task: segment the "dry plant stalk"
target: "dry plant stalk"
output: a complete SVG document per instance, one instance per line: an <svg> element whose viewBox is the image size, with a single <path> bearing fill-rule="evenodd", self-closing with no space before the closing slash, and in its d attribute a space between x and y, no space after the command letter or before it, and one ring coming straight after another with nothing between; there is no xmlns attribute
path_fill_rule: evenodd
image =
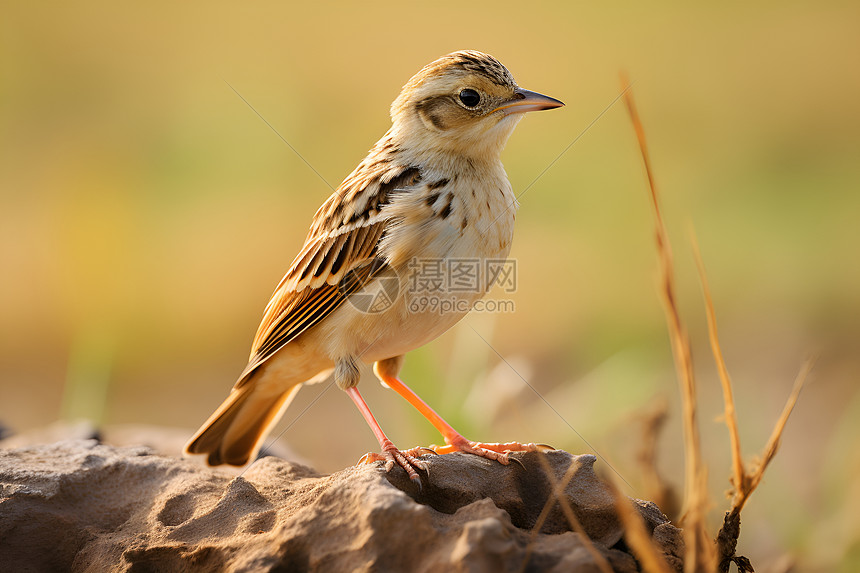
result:
<svg viewBox="0 0 860 573"><path fill-rule="evenodd" d="M740 511L751 494L759 484L767 467L777 452L782 434L799 396L806 379L814 366L815 359L809 359L803 366L796 379L791 393L777 422L765 448L761 460L755 464L750 474L746 476L746 489L737 496L732 505L732 510Z"/></svg>
<svg viewBox="0 0 860 573"><path fill-rule="evenodd" d="M660 474L657 463L658 441L662 429L668 418L669 405L664 396L647 411L642 414L642 438L637 457L646 497L655 503L666 515L672 522L677 521L679 512L677 497L674 489Z"/></svg>
<svg viewBox="0 0 860 573"><path fill-rule="evenodd" d="M814 359L807 360L796 379L791 393L768 441L761 460L748 472L743 465L731 383L720 346L715 311L703 263L694 235L692 242L699 272L706 308L711 346L721 379L725 406L725 418L732 446L733 466L733 476L731 480L734 487L730 511L726 513L723 524L717 536L717 570L721 573L727 573L731 562L735 563L740 573L755 571L747 558L736 554L737 543L740 533L740 513L750 496L759 484L768 465L775 455L787 421L796 403L803 385L814 364Z"/></svg>
<svg viewBox="0 0 860 573"><path fill-rule="evenodd" d="M729 431L733 467L731 480L736 491L744 490L746 477L743 466L739 434L731 381L720 345L714 307L704 265L695 235L691 228L691 241L705 301L709 338L712 351L717 367L722 387L725 408L724 412L725 422Z"/></svg>
<svg viewBox="0 0 860 573"><path fill-rule="evenodd" d="M606 482L615 499L615 508L623 527L625 540L627 544L635 554L644 571L651 573L671 573L672 571L660 550L654 544L646 528L643 518L633 507L633 501L621 493L617 483L617 478L613 478Z"/></svg>
<svg viewBox="0 0 860 573"><path fill-rule="evenodd" d="M730 511L726 513L724 523L716 539L716 551L707 533L704 521L707 508L706 471L701 458L701 450L696 419L696 398L689 339L678 313L674 288L672 254L659 206L659 202L642 125L635 107L632 92L627 90L624 97L638 141L648 179L655 219L658 256L660 262L661 288L681 390L684 411L685 471L684 529L686 546L685 571L713 571L727 572L733 561L741 573L754 570L747 558L736 555L736 546L740 531L740 513L745 503L761 481L764 472L777 451L782 433L796 403L805 380L812 368L814 361L808 360L799 373L790 396L765 448L761 460L748 471L744 468L731 382L719 342L715 310L698 246L693 236L693 246L705 300L709 338L722 385L726 423L729 431L732 455L732 482L734 489ZM623 76L623 84L630 85Z"/></svg>
<svg viewBox="0 0 860 573"><path fill-rule="evenodd" d="M697 405L695 381L693 371L690 341L677 308L674 284L674 267L670 243L660 209L659 198L652 170L643 127L635 106L632 90L627 89L624 98L637 138L648 180L655 221L656 239L660 271L660 290L663 300L675 362L681 388L683 408L685 460L685 492L683 517L685 546L685 571L712 571L715 558L712 544L705 528L705 518L708 504L706 471L702 460L700 440L697 422ZM629 81L622 75L622 84L629 87Z"/></svg>
<svg viewBox="0 0 860 573"><path fill-rule="evenodd" d="M721 381L725 408L724 416L729 432L732 450L733 474L731 480L734 489L730 510L726 513L723 524L717 536L717 570L721 573L727 573L731 562L735 563L741 573L754 570L747 558L736 554L737 543L740 533L740 513L750 496L759 484L768 465L775 455L787 421L796 403L805 380L812 368L814 360L807 360L797 377L792 391L768 441L761 460L748 471L744 468L731 383L719 341L716 315L704 265L695 236L692 232L692 243L700 278L706 310L710 343Z"/></svg>
<svg viewBox="0 0 860 573"><path fill-rule="evenodd" d="M577 460L572 460L560 482L556 482L551 466L545 457L545 453L541 452L538 457L547 478L550 483L553 494L546 502L531 531L529 541L526 550L526 554L520 568L521 573L525 571L529 561L535 540L548 516L556 500L558 501L563 513L574 531L581 537L585 547L602 573L612 573L613 569L606 559L596 548L579 520L574 513L564 492L579 466Z"/></svg>
<svg viewBox="0 0 860 573"><path fill-rule="evenodd" d="M723 390L725 409L725 420L728 427L732 447L733 469L732 481L734 492L730 511L739 513L751 494L759 484L767 466L776 454L781 436L788 419L796 403L805 380L814 365L814 360L809 360L804 364L795 381L793 389L776 424L764 451L762 459L749 473L745 470L741 455L740 441L731 382L719 342L716 315L704 265L695 235L692 233L692 244L702 287L707 316L710 344L717 364Z"/></svg>

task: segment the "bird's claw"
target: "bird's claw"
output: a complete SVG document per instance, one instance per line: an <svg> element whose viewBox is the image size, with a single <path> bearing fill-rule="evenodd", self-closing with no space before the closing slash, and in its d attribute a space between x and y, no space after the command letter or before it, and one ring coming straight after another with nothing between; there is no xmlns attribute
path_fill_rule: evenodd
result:
<svg viewBox="0 0 860 573"><path fill-rule="evenodd" d="M424 455L428 453L436 454L430 448L417 447L403 451L399 450L392 445L385 447L383 453L370 452L361 457L357 464L370 464L380 461L385 461L385 471L388 472L396 465L404 469L412 482L416 483L420 490L421 486L420 475L415 471L418 469L429 473L429 467L425 462L414 456L419 455Z"/></svg>
<svg viewBox="0 0 860 573"><path fill-rule="evenodd" d="M518 442L502 443L488 443L472 442L459 435L447 441L447 445L443 446L432 445L431 449L438 454L445 454L459 451L476 455L507 465L513 460L523 466L521 462L509 456L510 452L525 451L548 451L556 449L544 444L537 444L531 443L523 444Z"/></svg>
<svg viewBox="0 0 860 573"><path fill-rule="evenodd" d="M417 446L407 450L403 450L402 453L411 456L416 457L426 455L439 455L431 447Z"/></svg>

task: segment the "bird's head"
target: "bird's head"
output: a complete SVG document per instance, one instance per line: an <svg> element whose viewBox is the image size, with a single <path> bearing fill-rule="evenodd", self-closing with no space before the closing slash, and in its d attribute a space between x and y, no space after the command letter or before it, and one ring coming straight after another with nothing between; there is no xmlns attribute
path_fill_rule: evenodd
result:
<svg viewBox="0 0 860 573"><path fill-rule="evenodd" d="M459 51L447 55L425 66L407 82L391 107L393 131L403 144L418 151L450 153L488 159L496 159L512 131L525 112L556 108L565 105L556 99L520 88L510 73L498 60L487 54L476 51Z"/></svg>

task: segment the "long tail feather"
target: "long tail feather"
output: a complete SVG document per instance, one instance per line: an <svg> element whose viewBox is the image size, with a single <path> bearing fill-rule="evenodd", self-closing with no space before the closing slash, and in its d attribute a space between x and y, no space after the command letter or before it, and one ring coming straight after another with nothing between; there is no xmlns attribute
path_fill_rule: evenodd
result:
<svg viewBox="0 0 860 573"><path fill-rule="evenodd" d="M255 457L266 435L279 419L300 386L296 385L284 392L275 394L262 392L257 384L246 384L235 388L221 405L203 425L185 447L185 452L189 454L208 454L207 463L213 466L223 464L242 466Z"/></svg>

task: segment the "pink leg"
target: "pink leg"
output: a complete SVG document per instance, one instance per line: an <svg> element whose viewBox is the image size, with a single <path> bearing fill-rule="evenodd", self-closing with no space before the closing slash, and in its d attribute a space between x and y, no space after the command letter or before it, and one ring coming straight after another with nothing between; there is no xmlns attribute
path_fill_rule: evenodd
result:
<svg viewBox="0 0 860 573"><path fill-rule="evenodd" d="M420 486L420 478L414 468L427 470L426 464L412 455L415 451L402 452L395 447L382 430L366 403L355 386L345 390L356 405L376 437L384 454L366 454L358 463L370 463L382 459L386 459L386 471L388 471L396 464L403 468L407 473L412 481L417 482Z"/></svg>

